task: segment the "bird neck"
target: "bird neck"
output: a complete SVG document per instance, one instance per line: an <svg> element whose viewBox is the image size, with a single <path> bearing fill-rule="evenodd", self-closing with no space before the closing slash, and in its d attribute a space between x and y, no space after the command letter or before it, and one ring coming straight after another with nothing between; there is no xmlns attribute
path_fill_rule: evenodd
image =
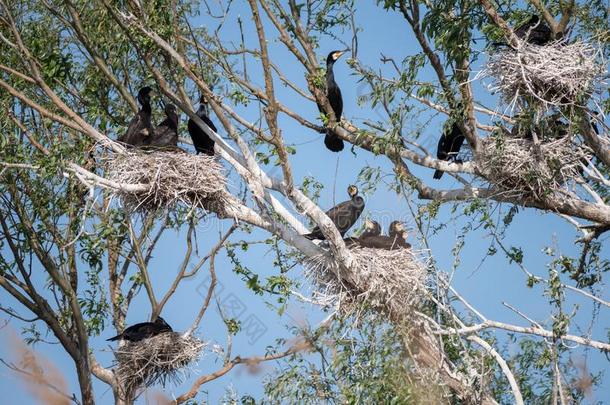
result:
<svg viewBox="0 0 610 405"><path fill-rule="evenodd" d="M177 114L176 113L172 113L168 115L171 125L173 129L177 129L179 119Z"/></svg>
<svg viewBox="0 0 610 405"><path fill-rule="evenodd" d="M327 87L332 87L332 85L336 85L333 68L334 64L335 63L331 63L327 65L326 74L326 81Z"/></svg>
<svg viewBox="0 0 610 405"><path fill-rule="evenodd" d="M197 115L201 116L202 115L206 115L207 117L207 108L206 104L201 103L197 112Z"/></svg>
<svg viewBox="0 0 610 405"><path fill-rule="evenodd" d="M152 112L152 108L150 103L151 102L146 100L141 103L141 110L145 112L150 114Z"/></svg>
<svg viewBox="0 0 610 405"><path fill-rule="evenodd" d="M355 196L351 198L352 205L358 208L362 208L364 205L364 200L362 199L358 196Z"/></svg>

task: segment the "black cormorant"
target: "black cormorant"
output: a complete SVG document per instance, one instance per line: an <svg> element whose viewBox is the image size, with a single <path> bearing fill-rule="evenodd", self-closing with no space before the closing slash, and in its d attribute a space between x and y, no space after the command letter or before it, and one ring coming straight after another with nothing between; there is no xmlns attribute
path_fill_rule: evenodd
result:
<svg viewBox="0 0 610 405"><path fill-rule="evenodd" d="M176 147L178 142L178 125L179 117L176 111L176 107L172 104L167 104L164 110L167 118L159 124L155 130L153 136L149 138L147 145L157 147Z"/></svg>
<svg viewBox="0 0 610 405"><path fill-rule="evenodd" d="M328 54L326 62L326 96L332 108L337 122L340 122L343 109L343 103L341 91L336 82L334 77L333 66L340 56L344 54L344 51L333 51ZM327 129L324 141L325 144L328 149L334 152L338 152L344 149L344 142L332 129ZM325 111L320 104L317 105L321 113Z"/></svg>
<svg viewBox="0 0 610 405"><path fill-rule="evenodd" d="M459 126L454 122L449 133L445 129L439 140L437 148L437 159L448 161L453 160L457 163L461 163L461 160L457 159L457 156L464 142L465 138ZM435 170L433 177L435 179L440 179L443 174L443 170Z"/></svg>
<svg viewBox="0 0 610 405"><path fill-rule="evenodd" d="M341 235L342 236L352 227L359 217L363 210L365 203L362 197L358 196L358 188L351 184L348 188L348 193L351 198L350 200L340 203L326 212L326 214L332 221ZM311 233L304 235L307 238L312 240L317 239L322 240L326 239L321 230L316 226Z"/></svg>
<svg viewBox="0 0 610 405"><path fill-rule="evenodd" d="M215 142L191 119L189 119L187 127L197 153L203 153L210 156L214 156L214 146ZM217 130L215 126L209 118L207 114L207 99L202 95L200 99L200 104L196 114L212 131L217 132Z"/></svg>
<svg viewBox="0 0 610 405"><path fill-rule="evenodd" d="M127 328L117 336L107 339L107 341L125 340L133 342L139 341L167 332L172 332L173 330L165 321L164 319L159 316L152 322L144 322L133 325Z"/></svg>
<svg viewBox="0 0 610 405"><path fill-rule="evenodd" d="M543 21L541 21L538 15L532 15L529 20L514 29L514 32L517 37L529 43L541 46L551 42L553 38L553 33L549 26Z"/></svg>
<svg viewBox="0 0 610 405"><path fill-rule="evenodd" d="M118 141L134 146L141 146L145 144L147 138L153 135L153 130L151 118L152 110L150 102L152 89L147 86L140 89L137 96L138 102L140 103L141 107L137 114L132 119L125 134L119 137Z"/></svg>

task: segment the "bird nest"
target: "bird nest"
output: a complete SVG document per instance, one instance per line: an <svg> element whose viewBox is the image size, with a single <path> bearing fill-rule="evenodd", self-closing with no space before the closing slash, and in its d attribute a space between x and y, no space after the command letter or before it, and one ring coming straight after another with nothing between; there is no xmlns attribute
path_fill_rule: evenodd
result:
<svg viewBox="0 0 610 405"><path fill-rule="evenodd" d="M605 72L605 64L601 62L600 52L593 46L585 42L579 41L569 44L562 42L556 42L543 46L534 45L518 39L518 48L504 47L491 54L485 68L481 73L480 77L493 77L493 82L491 87L493 91L499 91L504 102L511 105L521 96L530 96L537 104L549 106L584 104L591 95L597 82L602 80Z"/></svg>
<svg viewBox="0 0 610 405"><path fill-rule="evenodd" d="M183 336L176 332L167 332L136 342L129 342L114 351L116 363L115 373L129 397L142 387L148 387L158 384L165 386L167 382L180 382L186 373L184 368L193 362L199 359L205 346L204 342L192 336Z"/></svg>
<svg viewBox="0 0 610 405"><path fill-rule="evenodd" d="M532 139L516 138L501 136L491 136L484 139L477 154L477 166L490 182L502 191L512 197L543 199L564 187L570 181L582 177L582 165L587 163L591 156L589 149L582 145L573 143L571 135L553 139L545 139L537 145Z"/></svg>
<svg viewBox="0 0 610 405"><path fill-rule="evenodd" d="M114 192L128 209L136 211L153 211L159 208L172 207L180 203L196 208L201 208L220 214L224 212L224 207L228 202L228 197L225 189L226 183L222 165L213 157L205 155L192 155L180 152L159 150L153 151L135 150L112 155L106 159L106 169L108 179L122 185L135 186L135 192L133 187L123 187Z"/></svg>
<svg viewBox="0 0 610 405"><path fill-rule="evenodd" d="M363 305L386 313L396 320L407 320L412 309L420 304L425 294L427 274L427 267L416 252L410 249L387 250L367 248L355 248L350 250L354 260L353 264L347 272L340 269L336 261L323 254L308 259L304 262L307 277L311 280L317 290L315 294L317 298L327 302L334 302L342 313L350 315L358 311Z"/></svg>

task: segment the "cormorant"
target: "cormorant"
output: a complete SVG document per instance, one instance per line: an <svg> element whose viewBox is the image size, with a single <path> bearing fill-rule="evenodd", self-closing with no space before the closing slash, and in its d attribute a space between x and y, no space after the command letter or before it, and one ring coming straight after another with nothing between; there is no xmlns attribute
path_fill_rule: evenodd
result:
<svg viewBox="0 0 610 405"><path fill-rule="evenodd" d="M343 103L341 91L336 82L334 77L333 66L340 56L344 54L344 51L333 51L328 54L326 62L326 95L335 116L336 121L339 122L341 119L343 108ZM334 152L338 152L344 149L344 142L332 129L327 129L324 141L325 144L328 149ZM317 105L321 113L325 111L320 104Z"/></svg>
<svg viewBox="0 0 610 405"><path fill-rule="evenodd" d="M341 235L342 236L352 227L359 217L363 210L365 203L362 197L358 196L358 188L351 184L348 188L348 193L351 198L350 200L340 203L326 212L326 214L332 221ZM321 230L316 226L311 233L304 235L307 238L313 240L317 239L322 240L326 239Z"/></svg>
<svg viewBox="0 0 610 405"><path fill-rule="evenodd" d="M118 138L118 141L134 146L141 146L145 144L147 138L153 135L153 129L151 120L152 110L150 102L152 89L147 86L140 89L137 96L138 102L140 103L141 107L137 114L132 119L129 124L127 131L123 135Z"/></svg>
<svg viewBox="0 0 610 405"><path fill-rule="evenodd" d="M404 229L404 224L399 221L393 221L389 227L389 235L393 240L393 248L411 248L411 244L407 243L406 240L407 232L405 228Z"/></svg>
<svg viewBox="0 0 610 405"><path fill-rule="evenodd" d="M377 234L373 234L370 236L363 235L360 239L359 244L363 247L388 250L397 250L403 248L409 248L412 246L405 241L405 231L403 225L398 221L394 221L390 224L389 231L389 236L380 235L380 227L378 223L374 221L367 221L366 227L378 231Z"/></svg>
<svg viewBox="0 0 610 405"><path fill-rule="evenodd" d="M191 119L189 119L187 127L197 153L203 153L210 156L214 156L214 146L215 142ZM209 118L207 114L207 101L204 95L201 95L199 108L195 114L211 129L215 132L218 132L215 126Z"/></svg>
<svg viewBox="0 0 610 405"><path fill-rule="evenodd" d="M149 138L147 145L157 147L176 147L178 142L178 125L179 117L176 111L175 105L171 104L167 104L164 110L167 118L159 124L155 130L153 136Z"/></svg>
<svg viewBox="0 0 610 405"><path fill-rule="evenodd" d="M152 322L144 322L133 325L127 328L117 336L107 339L107 341L125 340L133 342L139 341L167 332L171 332L174 330L165 321L164 319L159 316Z"/></svg>
<svg viewBox="0 0 610 405"><path fill-rule="evenodd" d="M465 138L456 122L451 126L451 131L447 134L446 130L444 131L439 140L437 148L437 159L447 161L454 160L457 164L462 162L457 156L464 142ZM433 177L435 179L440 179L443 174L443 170L435 170Z"/></svg>
<svg viewBox="0 0 610 405"><path fill-rule="evenodd" d="M514 32L517 37L531 44L542 46L552 41L553 35L551 28L543 21L541 21L538 15L532 15L529 20L514 29Z"/></svg>
<svg viewBox="0 0 610 405"><path fill-rule="evenodd" d="M345 238L344 241L348 247L360 246L360 241L365 238L373 236L377 236L381 234L381 227L377 221L367 219L365 222L365 228L363 232L358 239L355 237Z"/></svg>

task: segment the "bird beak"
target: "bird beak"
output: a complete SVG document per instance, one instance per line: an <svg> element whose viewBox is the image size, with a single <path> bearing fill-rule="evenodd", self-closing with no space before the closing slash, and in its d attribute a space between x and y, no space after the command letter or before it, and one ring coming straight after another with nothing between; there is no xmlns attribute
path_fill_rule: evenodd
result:
<svg viewBox="0 0 610 405"><path fill-rule="evenodd" d="M343 53L344 55L346 51L339 51L337 54L336 59L337 59L343 55Z"/></svg>

